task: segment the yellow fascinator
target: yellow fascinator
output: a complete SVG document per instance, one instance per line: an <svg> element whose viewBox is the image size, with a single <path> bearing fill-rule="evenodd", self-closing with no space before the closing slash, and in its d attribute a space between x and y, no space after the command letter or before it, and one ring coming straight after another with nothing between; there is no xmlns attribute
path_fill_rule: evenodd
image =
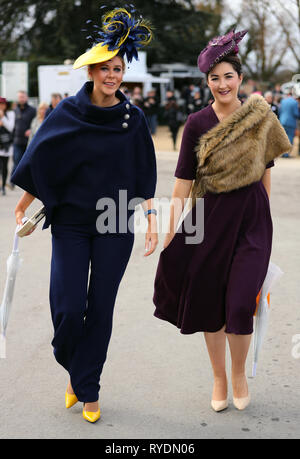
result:
<svg viewBox="0 0 300 459"><path fill-rule="evenodd" d="M138 50L144 46L148 45L152 39L153 33L149 22L145 20L141 17L137 20L134 16L135 9L133 7L130 12L123 8L117 8L103 15L102 20L103 24L101 29L98 25L93 25L94 30L96 30L96 35L87 37L96 43L90 50L78 57L73 66L74 70L87 65L104 62L118 55L122 56L126 55L129 64L133 58L138 59ZM93 21L87 21L88 25Z"/></svg>

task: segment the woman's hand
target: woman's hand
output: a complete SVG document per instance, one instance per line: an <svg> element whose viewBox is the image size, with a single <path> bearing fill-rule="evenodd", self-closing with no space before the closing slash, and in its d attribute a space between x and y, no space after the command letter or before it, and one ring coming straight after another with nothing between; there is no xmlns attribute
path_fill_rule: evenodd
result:
<svg viewBox="0 0 300 459"><path fill-rule="evenodd" d="M164 250L169 245L175 235L178 224L185 206L185 200L189 197L193 181L192 180L188 180L176 178L171 200L170 209L170 216L168 232L166 234L163 246Z"/></svg>
<svg viewBox="0 0 300 459"><path fill-rule="evenodd" d="M271 188L271 168L267 168L269 169L266 169L264 174L262 178L262 182L265 187L266 190L269 198L270 200Z"/></svg>
<svg viewBox="0 0 300 459"><path fill-rule="evenodd" d="M15 213L16 221L17 225L18 225L22 226L23 224L22 220L25 216L25 211L35 198L35 197L27 192L24 192L24 193L17 205L15 209ZM31 234L35 229L37 227L33 227L26 235L27 236Z"/></svg>
<svg viewBox="0 0 300 459"><path fill-rule="evenodd" d="M146 233L145 242L145 248L146 252L143 256L148 256L152 254L156 248L158 243L157 224L156 220L156 216L153 214L149 214L148 217L148 228Z"/></svg>
<svg viewBox="0 0 300 459"><path fill-rule="evenodd" d="M21 211L15 211L16 221L17 225L21 225L21 226L23 225L22 220L25 216L25 212Z"/></svg>
<svg viewBox="0 0 300 459"><path fill-rule="evenodd" d="M23 224L22 220L25 216L25 213L22 211L17 211L16 214L16 221L17 225L22 226L26 223L25 221ZM29 236L36 228L36 226L35 226L25 234L25 236Z"/></svg>
<svg viewBox="0 0 300 459"><path fill-rule="evenodd" d="M35 225L29 232L25 234L25 237L29 236L31 233L35 231L36 227Z"/></svg>

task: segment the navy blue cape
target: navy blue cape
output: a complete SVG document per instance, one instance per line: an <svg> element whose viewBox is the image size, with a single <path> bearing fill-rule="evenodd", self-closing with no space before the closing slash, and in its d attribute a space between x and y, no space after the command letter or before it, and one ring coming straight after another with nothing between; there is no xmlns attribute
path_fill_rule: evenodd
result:
<svg viewBox="0 0 300 459"><path fill-rule="evenodd" d="M12 182L42 201L46 209L46 218L43 229L47 228L52 223L91 223L95 221L100 212L96 210L96 204L99 199L105 197L113 198L118 206L119 190L127 190L127 200L138 197L142 200L153 198L155 193L157 177L155 153L151 136L144 114L139 108L131 104L119 90L116 94L121 102L113 107L102 108L91 103L90 96L93 86L93 82L87 82L76 95L65 99L56 107L42 124L29 145L11 179Z"/></svg>

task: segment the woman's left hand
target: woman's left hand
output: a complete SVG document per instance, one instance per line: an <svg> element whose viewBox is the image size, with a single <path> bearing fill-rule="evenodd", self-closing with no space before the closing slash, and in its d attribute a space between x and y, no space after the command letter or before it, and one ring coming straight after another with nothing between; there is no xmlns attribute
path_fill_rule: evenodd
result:
<svg viewBox="0 0 300 459"><path fill-rule="evenodd" d="M156 219L155 215L151 214L149 217L148 223L148 227L145 239L145 252L144 256L148 256L152 254L155 250L157 246L158 242L158 238L157 229Z"/></svg>

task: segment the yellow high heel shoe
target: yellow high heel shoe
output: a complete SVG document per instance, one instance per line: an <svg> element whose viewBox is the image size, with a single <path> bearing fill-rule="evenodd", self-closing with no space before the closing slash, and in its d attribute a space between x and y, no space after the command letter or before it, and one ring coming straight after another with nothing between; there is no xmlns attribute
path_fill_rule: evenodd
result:
<svg viewBox="0 0 300 459"><path fill-rule="evenodd" d="M78 401L78 399L76 395L74 394L69 394L66 390L65 397L65 404L67 409L71 407L77 403Z"/></svg>
<svg viewBox="0 0 300 459"><path fill-rule="evenodd" d="M83 406L83 410L82 414L84 419L91 423L95 423L100 417L101 416L100 409L97 409L99 410L95 412L85 411Z"/></svg>

